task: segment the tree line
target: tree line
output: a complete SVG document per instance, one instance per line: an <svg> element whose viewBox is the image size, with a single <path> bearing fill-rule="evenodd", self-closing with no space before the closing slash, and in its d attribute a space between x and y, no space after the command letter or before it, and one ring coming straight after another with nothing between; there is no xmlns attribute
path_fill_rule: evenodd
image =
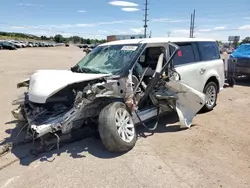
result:
<svg viewBox="0 0 250 188"><path fill-rule="evenodd" d="M9 37L14 38L30 39L37 40L44 40L53 41L59 43L67 43L71 42L77 44L77 43L86 44L90 44L103 43L107 41L104 39L100 40L96 39L84 38L78 36L64 37L60 34L58 34L54 36L50 36L48 37L44 35L40 36L40 37L35 35L22 33L10 32L1 32L0 30L0 36L3 36L7 38ZM250 43L250 37L246 37L240 42L239 43L239 44ZM218 44L223 44L223 42L221 41L217 41Z"/></svg>
<svg viewBox="0 0 250 188"><path fill-rule="evenodd" d="M246 37L240 42L236 42L234 43L236 47L237 46L238 46L242 44L250 43L250 37ZM225 44L221 41L217 41L219 40L216 41L218 45L222 45Z"/></svg>
<svg viewBox="0 0 250 188"><path fill-rule="evenodd" d="M7 38L9 37L13 38L17 38L30 39L38 40L41 38L35 35L29 34L20 33L12 32L4 32L0 31L0 36L3 36Z"/></svg>
<svg viewBox="0 0 250 188"><path fill-rule="evenodd" d="M40 36L41 37L35 35L29 34L20 33L12 32L1 32L0 30L0 36L6 37L6 38L10 37L15 39L16 38L26 40L30 39L35 40L52 41L59 43L67 43L71 42L77 44L77 43L86 44L92 44L103 43L107 41L104 39L99 40L97 39L83 38L78 36L64 37L63 35L59 34L58 34L54 36L49 36L49 37L44 35Z"/></svg>
<svg viewBox="0 0 250 188"><path fill-rule="evenodd" d="M242 40L241 44L248 43L250 43L250 37L246 37L246 38Z"/></svg>
<svg viewBox="0 0 250 188"><path fill-rule="evenodd" d="M100 40L96 39L84 38L77 36L73 36L66 38L61 35L62 34L58 34L54 36L54 41L58 43L62 43L64 42L66 43L71 42L75 44L79 43L84 44L92 44L103 43L107 41L104 39Z"/></svg>

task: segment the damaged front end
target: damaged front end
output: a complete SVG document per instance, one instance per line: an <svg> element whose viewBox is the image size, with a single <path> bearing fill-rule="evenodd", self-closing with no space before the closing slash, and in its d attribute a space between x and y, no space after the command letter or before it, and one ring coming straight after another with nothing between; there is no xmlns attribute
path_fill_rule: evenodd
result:
<svg viewBox="0 0 250 188"><path fill-rule="evenodd" d="M126 87L129 83L127 78L119 78L107 77L80 83L75 85L68 86L52 96L48 98L44 104L35 103L29 100L29 92L25 92L23 96L14 101L13 100L13 105L19 105L16 109L12 111L13 116L20 121L27 121L29 127L28 128L33 139L40 138L49 134L69 134L72 130L76 130L85 126L86 121L90 120L94 123L103 107L112 101L123 101L130 98L126 95L130 93ZM29 87L28 83L26 80L27 85L23 83L19 83L18 86L22 85L23 86Z"/></svg>

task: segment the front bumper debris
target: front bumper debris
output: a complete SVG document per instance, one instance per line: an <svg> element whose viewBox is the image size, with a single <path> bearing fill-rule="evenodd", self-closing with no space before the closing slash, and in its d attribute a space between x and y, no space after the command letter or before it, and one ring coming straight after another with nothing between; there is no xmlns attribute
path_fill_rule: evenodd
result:
<svg viewBox="0 0 250 188"><path fill-rule="evenodd" d="M11 111L12 114L14 118L20 121L26 121L25 117L24 116L24 112L21 106L18 107L18 108Z"/></svg>

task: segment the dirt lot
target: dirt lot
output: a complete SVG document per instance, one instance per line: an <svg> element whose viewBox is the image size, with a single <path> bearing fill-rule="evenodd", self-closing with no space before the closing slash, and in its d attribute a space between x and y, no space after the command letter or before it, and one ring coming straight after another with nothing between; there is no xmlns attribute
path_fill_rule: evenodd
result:
<svg viewBox="0 0 250 188"><path fill-rule="evenodd" d="M0 188L25 187L123 187L229 187L250 187L250 121L248 117L250 113L250 87L246 83L241 81L241 85L224 89L219 96L217 107L211 113L197 115L193 121L194 126L189 130L180 131L176 125L176 118L173 114L162 118L161 124L153 136L145 132L144 128L139 127L140 136L134 149L126 154L118 156L107 152L98 139L90 138L60 148L60 156L57 156L57 151L43 154L39 158L25 157L29 148L25 145L0 158ZM1 101L0 118L0 140L8 138L11 129L15 127L10 111L12 109L11 102L22 90L16 90L16 83L30 75L36 69L70 68L83 56L83 52L75 47L54 47L56 48L28 49L23 49L15 51L0 51L0 82L1 90L0 97Z"/></svg>

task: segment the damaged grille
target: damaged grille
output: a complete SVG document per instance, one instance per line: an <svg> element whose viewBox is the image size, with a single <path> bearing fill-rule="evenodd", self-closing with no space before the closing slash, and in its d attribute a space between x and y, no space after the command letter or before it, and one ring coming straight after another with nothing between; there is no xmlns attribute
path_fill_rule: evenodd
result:
<svg viewBox="0 0 250 188"><path fill-rule="evenodd" d="M31 109L31 108L26 106L25 110L27 118L30 124L34 124L39 125L44 124L51 121L59 116L60 116L68 110L70 109L65 106L60 104L58 104L54 106L52 110L49 110L43 107L36 107L36 109Z"/></svg>

